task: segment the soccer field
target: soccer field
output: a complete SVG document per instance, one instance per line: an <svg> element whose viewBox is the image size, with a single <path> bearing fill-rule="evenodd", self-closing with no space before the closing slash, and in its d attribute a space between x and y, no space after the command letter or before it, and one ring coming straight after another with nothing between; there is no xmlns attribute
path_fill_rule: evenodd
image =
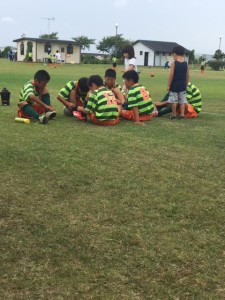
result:
<svg viewBox="0 0 225 300"><path fill-rule="evenodd" d="M81 122L72 117L64 117L61 104L56 99L57 94L67 81L96 74L103 76L109 65L66 65L56 68L48 68L41 64L29 64L0 60L0 90L6 86L11 93L11 106L0 106L0 134L1 138L0 153L1 170L0 189L1 211L1 272L0 291L3 299L145 299L225 299L225 171L225 95L224 91L225 73L207 70L203 76L191 69L190 80L200 89L203 99L203 109L198 118L172 121L167 116L151 119L144 128L124 119L117 126L99 127L88 122ZM48 125L15 123L19 92L24 83L33 77L35 71L45 68L49 71L51 78L48 87L53 105L57 112L56 120L50 121ZM140 67L140 80L148 89L154 102L160 100L166 92L168 70ZM122 66L118 66L116 81L122 84Z"/></svg>

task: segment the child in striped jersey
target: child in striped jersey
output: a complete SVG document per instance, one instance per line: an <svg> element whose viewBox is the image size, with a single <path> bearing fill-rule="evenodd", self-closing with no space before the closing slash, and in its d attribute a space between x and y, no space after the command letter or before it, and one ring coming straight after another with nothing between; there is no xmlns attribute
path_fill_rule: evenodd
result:
<svg viewBox="0 0 225 300"><path fill-rule="evenodd" d="M113 92L108 89L104 86L103 79L98 75L92 75L88 80L87 84L90 89L90 93L88 97L88 101L86 107L78 106L77 109L78 112L82 112L90 117L91 121L97 125L102 125L104 126L117 124L119 121L119 115L117 102Z"/></svg>
<svg viewBox="0 0 225 300"><path fill-rule="evenodd" d="M144 86L143 86L138 83L139 79L139 76L137 72L133 70L132 70L125 72L123 76L125 84L128 90L128 107L127 109L122 111L122 117L125 119L134 121L137 124L143 125L142 121L146 121L157 115L155 108L150 97L149 93Z"/></svg>
<svg viewBox="0 0 225 300"><path fill-rule="evenodd" d="M64 109L63 111L65 116L72 116L74 107L78 106L78 105L82 106L86 100L87 94L89 90L88 86L87 85L88 78L84 77L83 77L76 81L69 81L60 91L57 97L58 100L64 105Z"/></svg>
<svg viewBox="0 0 225 300"><path fill-rule="evenodd" d="M48 121L56 116L56 113L51 105L50 100L50 95L46 87L46 86L50 79L50 75L44 70L38 70L34 75L34 79L29 81L25 84L21 90L19 102L18 107L18 116L24 118L37 119L40 123L44 124L48 123Z"/></svg>
<svg viewBox="0 0 225 300"><path fill-rule="evenodd" d="M125 101L124 94L123 94L121 86L116 82L116 71L113 69L108 69L105 71L104 86L107 88L112 91L115 96L118 105L119 113L121 116L122 109L122 105L123 105Z"/></svg>

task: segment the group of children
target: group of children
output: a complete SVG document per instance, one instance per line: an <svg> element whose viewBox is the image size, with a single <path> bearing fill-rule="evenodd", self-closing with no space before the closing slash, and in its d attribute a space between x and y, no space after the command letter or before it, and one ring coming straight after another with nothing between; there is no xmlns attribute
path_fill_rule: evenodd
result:
<svg viewBox="0 0 225 300"><path fill-rule="evenodd" d="M135 124L144 125L143 121L149 120L153 117L159 116L172 111L171 119L181 119L187 117L196 117L201 110L201 96L199 90L189 82L189 71L187 63L184 60L184 47L178 46L173 49L174 61L171 65L168 83L168 93L161 102L157 102L153 104L151 97L147 89L143 85L139 84L139 76L137 70L134 54L133 47L129 45L124 47L123 54L125 61L125 70L123 75L124 85L123 89L116 81L116 71L113 69L106 70L104 80L98 75L93 75L88 78L83 77L76 81L69 81L59 92L57 98L64 106L64 115L69 116L73 116L81 121L89 119L95 124L100 125L114 125L118 123L121 118L134 121ZM18 112L19 117L32 118L37 119L40 123L45 124L57 115L50 103L50 96L46 86L50 79L48 72L44 70L38 70L34 76L34 79L27 82L21 90Z"/></svg>

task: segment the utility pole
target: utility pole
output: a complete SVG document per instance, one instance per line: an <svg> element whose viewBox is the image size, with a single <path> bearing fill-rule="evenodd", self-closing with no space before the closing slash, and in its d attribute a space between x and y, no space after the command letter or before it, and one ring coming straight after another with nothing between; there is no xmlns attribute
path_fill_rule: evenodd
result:
<svg viewBox="0 0 225 300"><path fill-rule="evenodd" d="M42 18L40 19L44 19L48 21L48 39L50 35L50 22L55 20L55 18L53 17L51 18Z"/></svg>

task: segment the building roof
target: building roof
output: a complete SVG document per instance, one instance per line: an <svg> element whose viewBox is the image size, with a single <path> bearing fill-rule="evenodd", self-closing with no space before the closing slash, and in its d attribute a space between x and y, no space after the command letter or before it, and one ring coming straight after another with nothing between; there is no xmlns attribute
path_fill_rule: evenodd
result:
<svg viewBox="0 0 225 300"><path fill-rule="evenodd" d="M174 42L155 41L143 40L138 40L133 43L133 45L134 45L138 43L142 43L142 44L156 52L163 52L172 53L173 48L177 46L182 46ZM185 54L189 54L190 51L188 49L184 48L185 50Z"/></svg>
<svg viewBox="0 0 225 300"><path fill-rule="evenodd" d="M17 39L13 40L13 42L18 42L27 40L30 41L44 43L54 43L63 44L67 43L68 44L78 45L80 44L74 41L68 40L51 39L39 38L35 38L24 37Z"/></svg>

